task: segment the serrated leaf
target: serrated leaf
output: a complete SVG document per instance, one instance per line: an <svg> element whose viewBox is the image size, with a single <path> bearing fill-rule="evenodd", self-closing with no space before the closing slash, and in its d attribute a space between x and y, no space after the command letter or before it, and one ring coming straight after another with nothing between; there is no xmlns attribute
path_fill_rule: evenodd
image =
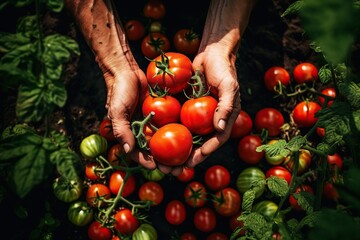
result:
<svg viewBox="0 0 360 240"><path fill-rule="evenodd" d="M312 213L314 209L313 210L314 195L308 192L304 191L301 191L297 193L293 193L294 198L296 199L298 204L307 214L311 214Z"/></svg>
<svg viewBox="0 0 360 240"><path fill-rule="evenodd" d="M16 28L16 32L28 38L31 43L31 40L38 39L40 36L39 28L38 27L37 16L35 15L28 15L30 16L25 16L20 18L17 24Z"/></svg>
<svg viewBox="0 0 360 240"><path fill-rule="evenodd" d="M249 213L247 212L251 212L252 208L255 198L255 190L251 189L249 189L243 194L242 199L242 212Z"/></svg>
<svg viewBox="0 0 360 240"><path fill-rule="evenodd" d="M256 148L256 151L259 152L265 151L270 156L275 156L281 154L284 149L284 148L286 145L286 141L283 139L279 139L279 140L272 144L268 144L262 145ZM286 150L285 150L285 151L289 152ZM288 155L284 156L285 157ZM284 152L283 153L284 155Z"/></svg>
<svg viewBox="0 0 360 240"><path fill-rule="evenodd" d="M244 220L243 221L244 225L245 233L250 232L251 232L251 236L255 238L256 239L266 239L272 235L272 222L267 222L263 215L260 214L255 212L251 212L253 213L248 214Z"/></svg>
<svg viewBox="0 0 360 240"><path fill-rule="evenodd" d="M296 1L289 6L284 12L281 16L283 18L289 15L296 14L298 13L303 6L304 2L303 0L300 0Z"/></svg>
<svg viewBox="0 0 360 240"><path fill-rule="evenodd" d="M314 225L318 220L321 213L319 211L315 211L303 217L297 226L296 229L298 231L305 226L314 227Z"/></svg>
<svg viewBox="0 0 360 240"><path fill-rule="evenodd" d="M57 170L61 176L63 176L68 179L77 179L78 177L78 173L76 169L78 169L80 161L80 157L74 152L68 149L63 149L56 151L55 151L50 155L50 159L52 163L56 165Z"/></svg>
<svg viewBox="0 0 360 240"><path fill-rule="evenodd" d="M319 77L320 80L322 84L326 85L330 83L333 79L332 78L331 70L328 67L328 65L325 65L320 68L318 73Z"/></svg>
<svg viewBox="0 0 360 240"><path fill-rule="evenodd" d="M296 152L300 150L302 148L307 144L307 141L305 137L300 135L296 136L295 136L289 140L289 142L284 146L292 152Z"/></svg>
<svg viewBox="0 0 360 240"><path fill-rule="evenodd" d="M350 81L346 81L338 84L339 91L343 97L344 96L346 98L352 108L356 109L360 109L360 86L354 82Z"/></svg>
<svg viewBox="0 0 360 240"><path fill-rule="evenodd" d="M289 189L287 181L285 179L274 176L270 176L272 177L267 178L267 185L270 191L274 194L279 197L283 197L286 196Z"/></svg>

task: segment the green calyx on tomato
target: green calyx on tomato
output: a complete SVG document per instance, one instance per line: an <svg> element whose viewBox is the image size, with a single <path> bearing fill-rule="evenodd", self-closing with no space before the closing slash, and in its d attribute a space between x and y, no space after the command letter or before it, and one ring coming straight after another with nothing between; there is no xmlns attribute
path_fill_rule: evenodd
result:
<svg viewBox="0 0 360 240"><path fill-rule="evenodd" d="M53 185L53 192L56 197L60 200L64 202L71 202L76 200L79 199L82 193L83 188L83 184L81 179L67 179L64 177L59 177L54 180Z"/></svg>
<svg viewBox="0 0 360 240"><path fill-rule="evenodd" d="M105 153L108 147L108 143L106 139L100 135L98 134L92 134L84 138L81 142L80 147L80 151L82 156L87 159L94 159L99 156Z"/></svg>
<svg viewBox="0 0 360 240"><path fill-rule="evenodd" d="M67 215L70 222L79 227L84 226L88 224L92 221L94 216L94 212L92 208L88 205L86 201L76 201L71 204L67 212Z"/></svg>

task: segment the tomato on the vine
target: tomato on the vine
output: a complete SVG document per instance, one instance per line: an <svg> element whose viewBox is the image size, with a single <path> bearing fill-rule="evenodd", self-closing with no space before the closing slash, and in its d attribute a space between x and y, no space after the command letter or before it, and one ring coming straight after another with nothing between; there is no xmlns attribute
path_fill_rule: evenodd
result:
<svg viewBox="0 0 360 240"><path fill-rule="evenodd" d="M165 209L165 217L168 222L173 225L179 225L185 221L186 217L186 210L185 206L181 201L177 200L172 200L168 202Z"/></svg>
<svg viewBox="0 0 360 240"><path fill-rule="evenodd" d="M148 116L152 111L154 114L150 120L150 122L156 127L160 127L165 125L169 123L174 123L179 122L181 105L178 99L169 95L161 97L154 97L150 95L145 98L145 99L142 105L142 112L144 116Z"/></svg>
<svg viewBox="0 0 360 240"><path fill-rule="evenodd" d="M60 176L60 177L56 178L53 183L53 192L57 199L64 202L71 202L76 200L80 198L82 194L83 189L83 185L82 180L78 178L76 179L68 179L64 177Z"/></svg>
<svg viewBox="0 0 360 240"><path fill-rule="evenodd" d="M126 197L133 193L135 191L136 187L136 180L134 176L135 175L129 175L125 182L125 180L126 172L122 170L116 170L111 174L109 182L109 187L112 194L117 195L122 186L123 186L121 196Z"/></svg>
<svg viewBox="0 0 360 240"><path fill-rule="evenodd" d="M183 169L182 173L181 174L176 176L177 179L182 182L187 182L193 179L193 178L195 174L195 169L192 167L186 167L186 165Z"/></svg>
<svg viewBox="0 0 360 240"><path fill-rule="evenodd" d="M201 97L189 99L182 105L180 113L180 119L181 123L187 127L193 134L201 135L205 135L211 133L215 130L213 120L214 114L217 107L218 101L214 97L210 96L203 96Z"/></svg>
<svg viewBox="0 0 360 240"><path fill-rule="evenodd" d="M165 16L166 12L166 8L164 4L161 0L148 0L145 4L143 8L143 12L144 16L153 19L161 19Z"/></svg>
<svg viewBox="0 0 360 240"><path fill-rule="evenodd" d="M329 165L329 166L331 169L335 169L336 166L337 170L341 170L343 165L343 160L340 154L339 153L335 153L332 155L328 155L327 157L327 161Z"/></svg>
<svg viewBox="0 0 360 240"><path fill-rule="evenodd" d="M292 178L292 176L291 172L284 167L280 166L274 166L270 168L266 171L265 177L268 178L272 176L273 176L277 177L282 178L287 181L287 182L289 186Z"/></svg>
<svg viewBox="0 0 360 240"><path fill-rule="evenodd" d="M86 195L86 200L88 204L92 207L103 206L105 205L104 199L108 199L111 197L111 193L109 188L105 185L101 183L94 183L96 184L92 184L88 189Z"/></svg>
<svg viewBox="0 0 360 240"><path fill-rule="evenodd" d="M240 138L245 136L249 134L252 130L253 126L253 122L250 116L246 111L242 110L241 110L238 115L234 123L230 136L232 138Z"/></svg>
<svg viewBox="0 0 360 240"><path fill-rule="evenodd" d="M182 234L181 233L180 240L197 240L197 239L196 235L190 232L186 232Z"/></svg>
<svg viewBox="0 0 360 240"><path fill-rule="evenodd" d="M95 172L97 171L95 170L101 166L96 162L87 162L85 166L85 176L89 179L93 181L99 180L100 178L100 177L99 173Z"/></svg>
<svg viewBox="0 0 360 240"><path fill-rule="evenodd" d="M262 159L265 153L264 151L258 152L256 151L257 147L261 146L262 145L262 141L260 137L256 135L247 135L240 139L240 140L237 147L237 152L240 159L241 160L249 164L258 164Z"/></svg>
<svg viewBox="0 0 360 240"><path fill-rule="evenodd" d="M174 46L178 52L188 55L191 55L197 53L200 43L200 39L198 34L193 31L194 30L183 28L185 29L179 29L174 35L173 40Z"/></svg>
<svg viewBox="0 0 360 240"><path fill-rule="evenodd" d="M289 199L289 203L295 210L300 211L304 209L299 205L298 201L294 196L294 194L300 194L302 192L307 192L309 194L314 195L314 193L313 189L310 185L304 184L298 186L293 194L290 194Z"/></svg>
<svg viewBox="0 0 360 240"><path fill-rule="evenodd" d="M158 32L148 33L142 40L141 43L141 51L145 57L150 58L148 59L153 59L159 56L163 52L167 52L170 48L170 42L168 38L165 34Z"/></svg>
<svg viewBox="0 0 360 240"><path fill-rule="evenodd" d="M338 201L339 199L339 195L337 190L333 183L331 181L327 181L324 183L323 190L323 195L328 199L334 201Z"/></svg>
<svg viewBox="0 0 360 240"><path fill-rule="evenodd" d="M321 94L325 95L329 97L336 98L336 92L335 88L330 87L323 89L321 92ZM324 107L325 99L323 96L319 96L318 99L320 104ZM327 103L327 107L331 106L334 100L329 100Z"/></svg>
<svg viewBox="0 0 360 240"><path fill-rule="evenodd" d="M112 237L112 231L108 228L104 226L100 225L102 224L97 221L95 221L91 223L88 228L88 236L90 240L110 240Z"/></svg>
<svg viewBox="0 0 360 240"><path fill-rule="evenodd" d="M202 207L196 211L193 218L193 222L196 228L201 231L204 232L210 232L214 230L217 224L217 219L216 214L213 209L212 209L208 207Z"/></svg>
<svg viewBox="0 0 360 240"><path fill-rule="evenodd" d="M254 167L249 167L241 171L237 178L236 183L237 188L241 194L243 194L248 190L254 187L255 193L255 198L259 198L264 192L266 184L265 178L265 174L264 173L260 168L253 166Z"/></svg>
<svg viewBox="0 0 360 240"><path fill-rule="evenodd" d="M205 183L208 188L214 191L218 191L226 187L230 184L231 178L231 176L229 170L225 167L221 165L216 164L208 168L207 169L205 173L204 180Z"/></svg>
<svg viewBox="0 0 360 240"><path fill-rule="evenodd" d="M268 136L272 137L277 136L281 133L281 128L283 125L285 121L283 116L281 112L280 111L276 109L271 107L266 107L268 108L263 108L258 111L257 112L255 116L254 123L255 127L258 132L261 132L265 128L268 132Z"/></svg>
<svg viewBox="0 0 360 240"><path fill-rule="evenodd" d="M227 187L215 193L215 195L213 199L214 203L213 204L217 213L218 213L222 216L230 217L237 213L240 209L241 205L241 196L239 192L235 189L231 187Z"/></svg>
<svg viewBox="0 0 360 240"><path fill-rule="evenodd" d="M108 143L106 139L100 135L98 134L91 134L83 139L80 144L80 152L83 157L89 159L93 159L105 153L108 147Z"/></svg>
<svg viewBox="0 0 360 240"><path fill-rule="evenodd" d="M143 223L133 232L131 240L144 240L149 239L147 240L157 239L158 235L156 230L153 225L152 225L148 223Z"/></svg>
<svg viewBox="0 0 360 240"><path fill-rule="evenodd" d="M71 203L71 204L68 209L67 214L68 220L73 224L77 226L84 226L88 224L92 221L94 216L94 212L92 208L88 205L86 201L78 201Z"/></svg>
<svg viewBox="0 0 360 240"><path fill-rule="evenodd" d="M290 75L288 71L284 68L279 66L275 66L268 68L264 75L264 82L266 87L269 91L274 92L278 90L279 83L285 86L288 86L290 82Z"/></svg>
<svg viewBox="0 0 360 240"><path fill-rule="evenodd" d="M163 187L158 183L153 181L148 181L144 183L143 183L138 190L138 195L140 200L145 201L150 201L154 204L157 205L161 203L163 201L164 195Z"/></svg>
<svg viewBox="0 0 360 240"><path fill-rule="evenodd" d="M313 64L308 62L303 62L305 63L300 63L294 67L293 74L295 82L299 84L306 83L310 82L315 81L318 79L318 71L317 67Z"/></svg>
<svg viewBox="0 0 360 240"><path fill-rule="evenodd" d="M299 156L299 163L298 170L296 174L299 175L300 175L309 169L311 162L312 156L310 151L304 149L300 149ZM283 163L286 168L293 172L294 170L295 159L291 156L289 156L285 158L284 163Z"/></svg>
<svg viewBox="0 0 360 240"><path fill-rule="evenodd" d="M265 160L271 165L279 165L284 162L285 157L280 154L275 155L273 156L268 153L270 152L265 152ZM272 139L266 144L270 145L274 144L278 141L280 141L277 139Z"/></svg>
<svg viewBox="0 0 360 240"><path fill-rule="evenodd" d="M174 52L167 52L157 57L150 62L147 67L146 74L148 82L153 89L156 85L157 86L164 90L166 89L171 94L175 94L180 92L187 88L189 84L188 83L192 76L193 72L192 63L190 59L185 55L180 53Z"/></svg>
<svg viewBox="0 0 360 240"><path fill-rule="evenodd" d="M117 232L121 234L131 234L138 228L140 224L139 220L135 217L130 209L126 208L122 208L118 210L117 210L114 216L115 221L114 222L114 227Z"/></svg>
<svg viewBox="0 0 360 240"><path fill-rule="evenodd" d="M185 202L190 206L195 208L204 206L206 204L207 200L207 191L204 185L201 183L197 181L193 181L189 183L185 186L184 193Z"/></svg>
<svg viewBox="0 0 360 240"><path fill-rule="evenodd" d="M316 127L316 134L321 138L323 138L325 135L325 129L321 127Z"/></svg>
<svg viewBox="0 0 360 240"><path fill-rule="evenodd" d="M134 19L132 19L127 21L126 21L124 26L126 35L128 40L133 41L137 41L143 38L145 34L145 28L142 22L138 20Z"/></svg>
<svg viewBox="0 0 360 240"><path fill-rule="evenodd" d="M311 127L317 122L317 118L315 117L315 113L320 110L321 110L321 106L317 103L313 101L302 101L297 104L293 110L293 119L295 123L296 123L298 127Z"/></svg>
<svg viewBox="0 0 360 240"><path fill-rule="evenodd" d="M272 218L277 211L278 209L278 205L272 201L268 200L262 200L253 206L253 212L256 212L270 219Z"/></svg>
<svg viewBox="0 0 360 240"><path fill-rule="evenodd" d="M170 166L177 166L183 164L189 157L193 147L193 141L191 132L183 125L178 123L171 123L163 126L157 130L150 140L149 146L150 152L156 161L162 164Z"/></svg>
<svg viewBox="0 0 360 240"><path fill-rule="evenodd" d="M108 118L106 117L101 121L99 129L99 134L103 137L108 141L115 141L116 139L113 132L112 121Z"/></svg>

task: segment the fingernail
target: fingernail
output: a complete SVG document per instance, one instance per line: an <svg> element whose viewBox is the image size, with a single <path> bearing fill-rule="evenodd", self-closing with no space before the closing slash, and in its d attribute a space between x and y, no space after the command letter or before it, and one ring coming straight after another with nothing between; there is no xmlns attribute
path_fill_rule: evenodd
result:
<svg viewBox="0 0 360 240"><path fill-rule="evenodd" d="M125 143L123 146L123 150L124 148L125 153L128 153L130 149L130 148L129 144Z"/></svg>
<svg viewBox="0 0 360 240"><path fill-rule="evenodd" d="M223 119L220 119L218 123L218 127L223 130L225 129L226 123Z"/></svg>

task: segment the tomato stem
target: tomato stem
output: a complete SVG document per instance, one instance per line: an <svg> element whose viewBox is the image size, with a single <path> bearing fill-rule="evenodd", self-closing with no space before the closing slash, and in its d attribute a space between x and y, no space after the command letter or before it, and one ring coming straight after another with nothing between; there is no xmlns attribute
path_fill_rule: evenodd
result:
<svg viewBox="0 0 360 240"><path fill-rule="evenodd" d="M141 121L133 121L131 124L132 131L134 134L137 141L138 145L140 149L147 149L148 147L146 136L145 137L144 130L145 126L155 114L156 113L152 111Z"/></svg>

